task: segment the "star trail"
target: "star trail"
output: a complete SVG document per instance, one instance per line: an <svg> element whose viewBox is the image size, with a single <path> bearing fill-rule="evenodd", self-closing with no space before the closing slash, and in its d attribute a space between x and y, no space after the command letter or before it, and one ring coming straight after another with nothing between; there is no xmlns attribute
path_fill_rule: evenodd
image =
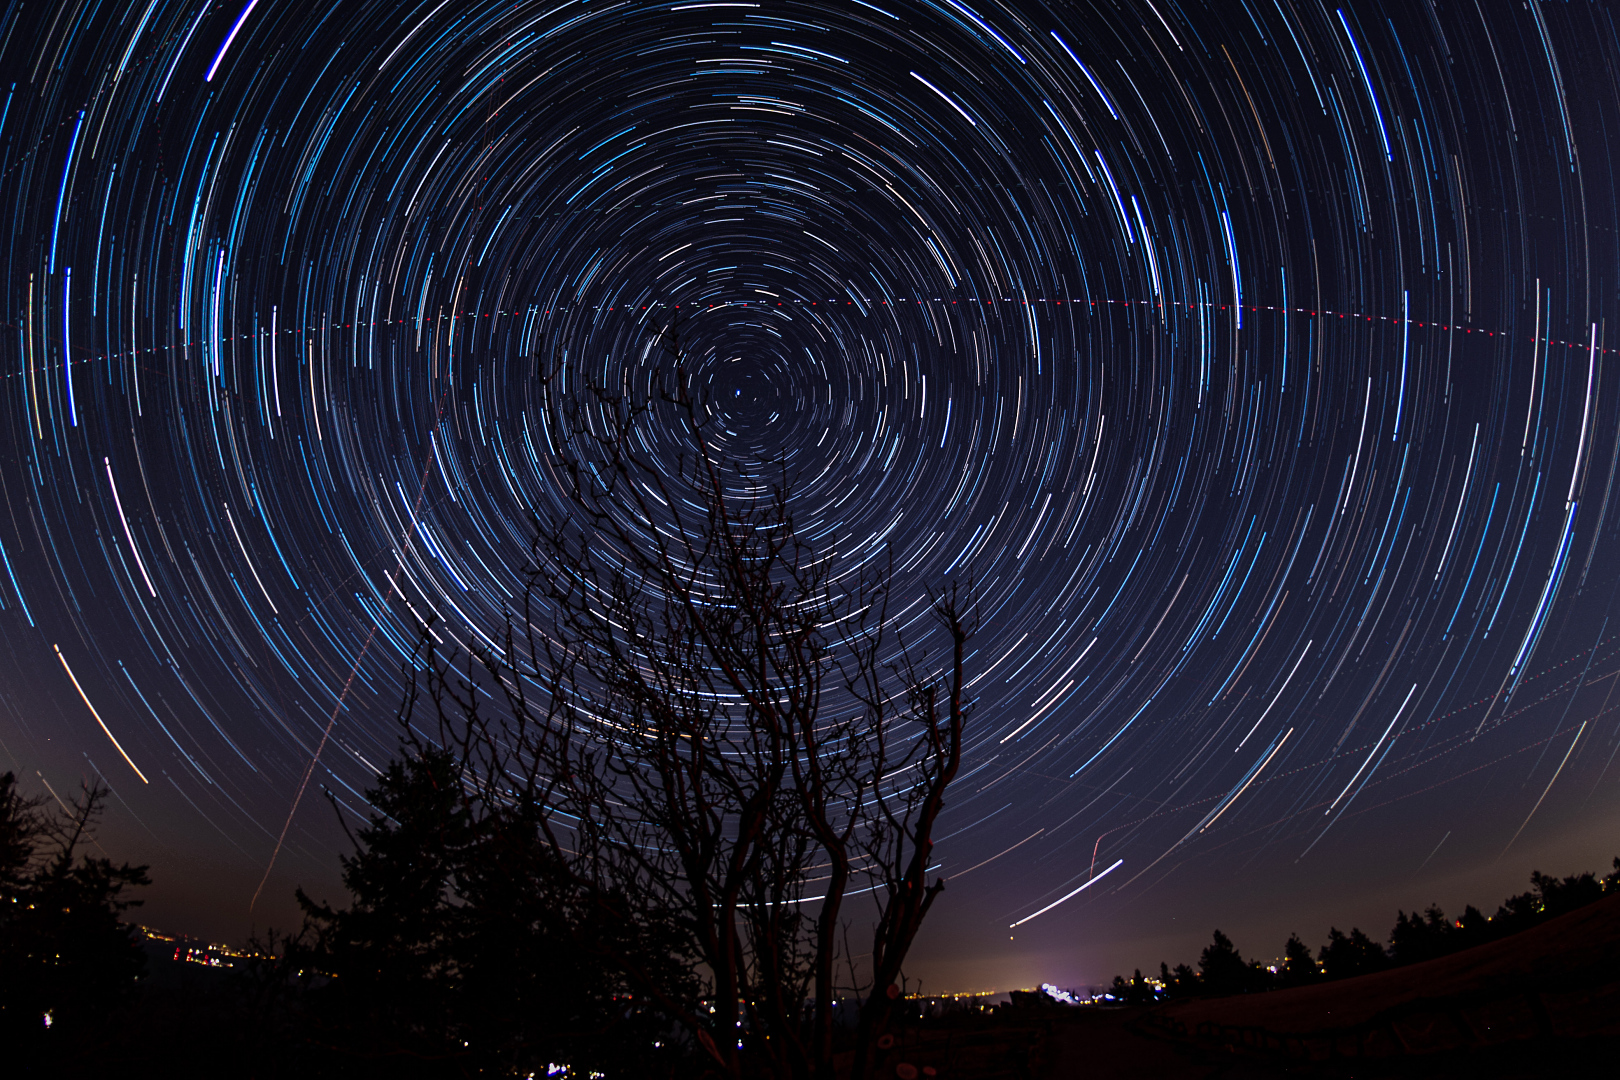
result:
<svg viewBox="0 0 1620 1080"><path fill-rule="evenodd" d="M928 649L927 587L971 579L978 598L970 748L941 833L942 915L965 959L941 979L978 985L1062 974L1101 979L1104 939L1204 933L1218 911L1280 927L1282 896L1369 897L1426 869L1414 889L1565 850L1603 866L1578 840L1616 815L1620 626L1607 626L1619 579L1620 343L1606 334L1620 280L1615 131L1620 130L1620 31L1601 3L1474 2L842 0L331 3L12 0L0 16L0 208L10 219L4 242L1 766L60 785L99 774L116 792L107 835L154 864L154 907L244 925L256 881L283 920L295 882L332 888L345 838L317 789L358 815L373 772L389 759L418 619L459 645L492 644L521 589L534 521L567 512L540 357L575 384L651 385L674 323L728 459L787 467L797 528L847 575L893 565L896 626ZM681 433L653 429L644 448L674 458Z"/></svg>

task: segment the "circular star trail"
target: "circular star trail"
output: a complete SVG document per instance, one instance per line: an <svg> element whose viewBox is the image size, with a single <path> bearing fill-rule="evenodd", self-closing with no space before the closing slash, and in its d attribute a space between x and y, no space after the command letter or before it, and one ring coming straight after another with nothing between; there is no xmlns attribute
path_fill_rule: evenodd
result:
<svg viewBox="0 0 1620 1080"><path fill-rule="evenodd" d="M11 766L63 783L92 769L113 784L126 834L167 867L223 866L218 904L244 907L307 773L349 810L394 745L403 666L423 617L464 645L491 641L521 590L533 524L567 509L541 361L574 384L653 385L672 325L730 461L786 465L798 530L846 572L892 565L901 627L927 648L926 587L970 579L979 601L971 745L940 852L962 925L991 943L1025 918L1064 933L1240 875L1409 875L1443 831L1466 862L1580 827L1613 788L1620 630L1607 620L1616 579L1617 352L1607 328L1619 271L1613 159L1620 43L1608 11L1592 4L1000 3L989 0L317 4L132 2L9 5L0 21L0 206L6 212L1 627L9 659L0 742ZM332 874L342 835L309 807L294 817L271 891ZM647 451L673 462L681 433L653 425Z"/></svg>

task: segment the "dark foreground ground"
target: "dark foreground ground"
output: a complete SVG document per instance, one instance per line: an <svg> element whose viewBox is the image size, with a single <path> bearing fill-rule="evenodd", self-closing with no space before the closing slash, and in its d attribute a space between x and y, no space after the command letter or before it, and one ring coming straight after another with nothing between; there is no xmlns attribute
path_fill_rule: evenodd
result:
<svg viewBox="0 0 1620 1080"><path fill-rule="evenodd" d="M905 1024L882 1062L879 1080L1046 1080L1316 1077L1323 1078L1620 1078L1620 893L1518 934L1446 957L1368 976L1286 991L1127 1008L1048 1006L956 1015ZM297 1029L265 1021L286 1011L266 1007L278 984L228 983L230 972L160 956L180 948L173 944L154 947L152 977L137 1004L99 1039L71 1048L39 1068L16 1067L0 1047L0 1076L48 1076L56 1080L85 1076L239 1077L248 1080L399 1077L398 1065L380 1060L337 1069L313 1068Z"/></svg>
<svg viewBox="0 0 1620 1080"><path fill-rule="evenodd" d="M1620 1077L1620 895L1616 895L1509 938L1428 962L1359 978L1264 994L1132 1008L1053 1007L1021 1014L1004 1011L980 1023L923 1023L904 1034L888 1064L889 1075L905 1075L898 1065L932 1066L940 1080L1066 1080L1070 1078L1258 1078L1281 1077L1364 1078L1465 1078Z"/></svg>

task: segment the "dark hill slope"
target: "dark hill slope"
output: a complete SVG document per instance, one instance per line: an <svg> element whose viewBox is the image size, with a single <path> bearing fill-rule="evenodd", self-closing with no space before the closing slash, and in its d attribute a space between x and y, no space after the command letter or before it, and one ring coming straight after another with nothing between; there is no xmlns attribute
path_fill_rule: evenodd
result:
<svg viewBox="0 0 1620 1080"><path fill-rule="evenodd" d="M1620 1043L1620 897L1619 893L1515 935L1441 958L1362 977L1266 994L1170 1004L1150 1010L1136 1022L1138 1030L1191 1048L1218 1049L1254 1063L1358 1061L1367 1066L1428 1063L1437 1068L1450 1061L1484 1075L1556 1075L1563 1071L1555 1059L1612 1053ZM1538 1060L1555 1072L1538 1073L1530 1063Z"/></svg>

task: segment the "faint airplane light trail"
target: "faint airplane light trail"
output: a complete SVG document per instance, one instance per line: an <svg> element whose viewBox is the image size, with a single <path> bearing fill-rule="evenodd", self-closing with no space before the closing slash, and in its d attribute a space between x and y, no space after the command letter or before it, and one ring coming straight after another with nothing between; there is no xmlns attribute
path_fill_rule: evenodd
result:
<svg viewBox="0 0 1620 1080"><path fill-rule="evenodd" d="M252 911L273 869L312 775L328 742L338 716L346 701L360 666L375 638L377 628L373 625L356 657L338 700L335 704L315 753L306 769L263 876L250 902L248 911ZM390 597L395 587L395 580L391 576L389 593Z"/></svg>
<svg viewBox="0 0 1620 1080"><path fill-rule="evenodd" d="M365 657L376 637L377 627L374 623L351 667L347 680L330 716L314 755L306 769L263 876L250 902L248 911L252 911L273 869L312 775L319 761ZM411 515L413 520L420 514L432 460L430 456L421 476L415 509ZM391 598L398 586L398 576L390 576L387 597ZM400 540L403 547L409 535L408 528ZM442 416L443 406L441 397L438 412Z"/></svg>
<svg viewBox="0 0 1620 1080"><path fill-rule="evenodd" d="M1018 848L1039 836L1046 831L1043 827L1024 839L998 853L963 871L950 875L952 879L959 878L985 865Z"/></svg>

